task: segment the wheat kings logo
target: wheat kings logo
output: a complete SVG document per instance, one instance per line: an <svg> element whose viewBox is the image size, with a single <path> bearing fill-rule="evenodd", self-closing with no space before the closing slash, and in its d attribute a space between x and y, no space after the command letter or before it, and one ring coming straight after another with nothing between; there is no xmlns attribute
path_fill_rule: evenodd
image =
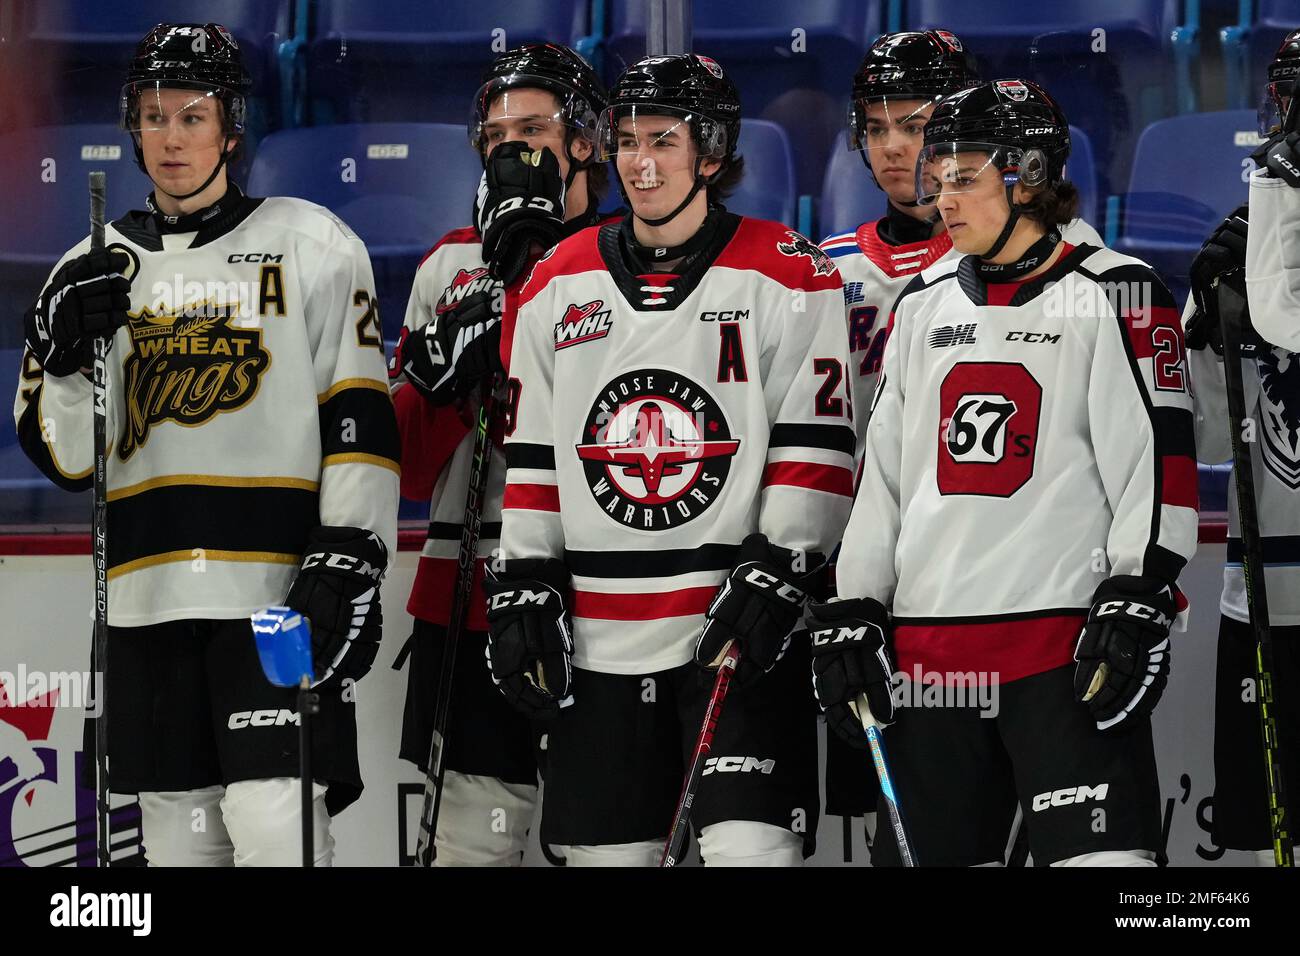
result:
<svg viewBox="0 0 1300 956"><path fill-rule="evenodd" d="M661 369L642 369L619 376L599 391L583 429L587 443L576 445L576 452L582 461L589 488L599 507L622 526L647 531L661 531L683 525L706 511L720 496L741 440L734 438L720 404L694 381L679 373Z"/></svg>
<svg viewBox="0 0 1300 956"><path fill-rule="evenodd" d="M118 457L124 462L146 443L153 427L168 421L190 427L201 425L219 413L236 411L251 402L272 359L263 347L261 328L232 328L231 319L239 314L239 302L217 303L208 300L177 311L143 309L128 316L133 349L124 362L127 426L118 447Z"/></svg>

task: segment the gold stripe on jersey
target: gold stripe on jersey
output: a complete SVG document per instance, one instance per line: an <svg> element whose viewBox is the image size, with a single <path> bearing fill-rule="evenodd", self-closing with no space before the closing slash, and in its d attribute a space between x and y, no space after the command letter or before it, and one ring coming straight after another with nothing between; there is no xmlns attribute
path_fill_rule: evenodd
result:
<svg viewBox="0 0 1300 956"><path fill-rule="evenodd" d="M374 379L364 378L348 378L336 382L325 392L317 396L318 404L323 404L340 392L355 388L375 390L389 396L389 389L387 385Z"/></svg>
<svg viewBox="0 0 1300 956"><path fill-rule="evenodd" d="M291 565L296 565L301 559L301 555L270 552L245 552L228 550L206 549L197 546L191 549L183 549L140 558L112 567L108 570L107 577L111 580L118 576L158 565L196 560Z"/></svg>
<svg viewBox="0 0 1300 956"><path fill-rule="evenodd" d="M266 487L287 488L315 493L319 491L319 485L317 481L289 476L258 476L252 477L191 474L161 476L110 491L107 496L107 501L115 501L158 488L182 485L195 485L213 487L258 488Z"/></svg>
<svg viewBox="0 0 1300 956"><path fill-rule="evenodd" d="M322 463L322 468L343 464L368 464L385 468L400 476L400 463L389 458L365 453L355 452L347 453L332 454L325 457Z"/></svg>

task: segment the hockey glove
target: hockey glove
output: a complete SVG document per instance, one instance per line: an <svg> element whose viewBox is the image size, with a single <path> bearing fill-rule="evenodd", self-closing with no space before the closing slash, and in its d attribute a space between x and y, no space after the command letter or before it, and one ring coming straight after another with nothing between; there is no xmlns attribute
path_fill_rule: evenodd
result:
<svg viewBox="0 0 1300 956"><path fill-rule="evenodd" d="M1086 703L1100 731L1121 723L1128 715L1146 716L1152 712L1166 687L1170 666L1169 632L1177 612L1173 589L1151 578L1117 575L1101 583L1094 594L1092 607L1075 649L1076 670L1074 683L1076 700Z"/></svg>
<svg viewBox="0 0 1300 956"><path fill-rule="evenodd" d="M869 749L869 743L860 718L853 708L865 693L872 716L883 727L895 719L892 686L894 670L888 650L888 641L891 630L886 608L870 597L809 605L813 680L815 695L830 727L854 748Z"/></svg>
<svg viewBox="0 0 1300 956"><path fill-rule="evenodd" d="M1300 186L1300 133L1292 132L1283 135L1275 136L1252 155L1259 167L1267 169L1266 175L1284 180L1291 187Z"/></svg>
<svg viewBox="0 0 1300 956"><path fill-rule="evenodd" d="M124 274L131 262L124 252L97 250L71 259L56 272L39 299L25 314L24 327L26 344L46 372L55 376L69 376L92 363L91 339L96 336L111 337L119 327L127 323L130 304L130 282Z"/></svg>
<svg viewBox="0 0 1300 956"><path fill-rule="evenodd" d="M337 686L346 679L359 680L371 669L382 635L380 584L388 563L388 552L378 535L360 528L320 526L311 533L301 566L284 602L310 621L314 669L316 677L315 686Z"/></svg>
<svg viewBox="0 0 1300 956"><path fill-rule="evenodd" d="M533 719L549 719L558 715L560 708L571 703L571 659L574 647L566 601L571 579L563 563L553 558L508 561L508 571L498 574L489 569L482 586L488 598L487 620L489 627L487 658L493 682L515 709Z"/></svg>
<svg viewBox="0 0 1300 956"><path fill-rule="evenodd" d="M1187 348L1200 349L1209 345L1218 354L1222 354L1221 330L1207 318L1216 312L1208 307L1210 297L1216 295L1215 279L1233 283L1245 297L1244 274L1248 228L1248 206L1243 204L1227 217L1206 240L1193 260L1190 270L1191 289L1197 310L1187 323Z"/></svg>
<svg viewBox="0 0 1300 956"><path fill-rule="evenodd" d="M403 329L394 360L412 386L434 405L446 405L468 394L485 376L503 373L500 355L503 288L498 282L490 287L468 296L455 307L433 317L429 323L414 332Z"/></svg>
<svg viewBox="0 0 1300 956"><path fill-rule="evenodd" d="M792 629L798 624L807 594L789 568L790 560L771 546L763 533L753 533L742 542L738 562L714 598L706 613L706 620L695 649L695 662L702 667L714 670L720 665L731 642L738 641L742 652L736 679L747 685L772 668L789 647Z"/></svg>
<svg viewBox="0 0 1300 956"><path fill-rule="evenodd" d="M531 244L535 241L545 251L563 238L565 217L565 187L556 157L546 148L533 150L524 142L506 142L495 147L488 156L475 203L475 218L482 241L482 253L492 276L506 284L513 282L522 272L528 261Z"/></svg>

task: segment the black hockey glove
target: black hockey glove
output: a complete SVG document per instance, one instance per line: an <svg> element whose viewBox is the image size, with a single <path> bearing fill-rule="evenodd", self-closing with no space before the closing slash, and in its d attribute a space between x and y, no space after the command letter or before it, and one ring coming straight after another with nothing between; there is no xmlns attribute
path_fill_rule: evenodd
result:
<svg viewBox="0 0 1300 956"><path fill-rule="evenodd" d="M96 336L111 337L117 329L128 322L127 313L130 307L130 282L124 275L130 264L129 256L119 251L98 250L71 259L56 272L40 297L25 315L24 328L26 344L46 372L55 376L69 376L92 363L91 339Z"/></svg>
<svg viewBox="0 0 1300 956"><path fill-rule="evenodd" d="M1291 187L1300 186L1300 133L1291 132L1284 135L1276 135L1253 153L1252 157L1260 168L1267 169L1266 175L1284 180Z"/></svg>
<svg viewBox="0 0 1300 956"><path fill-rule="evenodd" d="M866 695L871 714L882 727L895 719L892 687L894 670L888 648L891 629L886 608L870 597L809 605L813 682L815 695L830 727L854 748L867 749L869 745L862 721L854 709L862 695Z"/></svg>
<svg viewBox="0 0 1300 956"><path fill-rule="evenodd" d="M1172 588L1151 578L1117 575L1101 583L1094 594L1092 607L1075 649L1076 670L1074 682L1076 700L1086 703L1100 731L1121 723L1128 715L1149 716L1164 692L1170 669L1169 632L1177 612Z"/></svg>
<svg viewBox="0 0 1300 956"><path fill-rule="evenodd" d="M563 237L565 217L565 187L557 159L549 149L533 150L525 143L512 141L497 145L488 156L475 203L475 218L482 241L483 256L493 277L509 285L520 275L528 262L531 244L536 241L543 250L549 249Z"/></svg>
<svg viewBox="0 0 1300 956"><path fill-rule="evenodd" d="M362 528L319 526L310 535L301 565L284 603L310 620L315 686L338 686L344 679L359 680L371 669L382 635L380 584L388 563L388 552L379 536Z"/></svg>
<svg viewBox="0 0 1300 956"><path fill-rule="evenodd" d="M446 405L466 395L485 377L504 373L501 358L501 316L504 288L499 282L490 287L468 296L455 307L433 317L429 323L411 334L404 328L396 353L395 362L412 386L434 405Z"/></svg>
<svg viewBox="0 0 1300 956"><path fill-rule="evenodd" d="M748 685L772 668L789 647L792 631L798 623L807 594L797 576L789 570L791 552L782 553L770 545L765 535L755 532L742 541L738 562L714 598L706 613L706 621L697 642L694 657L697 664L708 669L717 669L732 641L738 641L742 655L735 678Z"/></svg>
<svg viewBox="0 0 1300 956"><path fill-rule="evenodd" d="M563 563L553 558L508 561L507 571L498 574L489 568L482 586L488 598L487 618L489 627L487 658L493 682L515 709L533 719L549 719L558 715L560 708L571 702L571 659L574 648L567 604L571 578Z"/></svg>
<svg viewBox="0 0 1300 956"><path fill-rule="evenodd" d="M1191 264L1190 273L1191 288L1197 311L1188 319L1186 345L1192 349L1200 349L1209 345L1218 354L1222 354L1222 342L1220 329L1206 317L1215 313L1208 306L1210 298L1216 295L1215 280L1230 282L1245 296L1244 273L1248 228L1248 207L1243 203L1215 229L1203 244Z"/></svg>

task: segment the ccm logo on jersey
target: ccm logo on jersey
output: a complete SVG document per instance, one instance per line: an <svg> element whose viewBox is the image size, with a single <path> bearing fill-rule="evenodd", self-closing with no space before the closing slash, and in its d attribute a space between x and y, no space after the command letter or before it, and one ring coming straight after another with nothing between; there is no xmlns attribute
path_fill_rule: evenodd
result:
<svg viewBox="0 0 1300 956"><path fill-rule="evenodd" d="M281 262L283 258L283 254L262 253L249 253L245 254L231 254L228 258L228 263L237 263L241 262L256 263L277 263Z"/></svg>
<svg viewBox="0 0 1300 956"><path fill-rule="evenodd" d="M724 311L705 311L700 313L699 320L703 322L736 322L749 319L750 315L749 310L726 310Z"/></svg>
<svg viewBox="0 0 1300 956"><path fill-rule="evenodd" d="M377 582L382 577L383 569L374 566L365 560L351 555L321 552L306 555L301 568L305 570L320 566L351 572L370 578Z"/></svg>
<svg viewBox="0 0 1300 956"><path fill-rule="evenodd" d="M604 308L603 300L596 300L583 305L569 304L561 320L554 326L555 350L559 350L602 338L608 335L612 327L612 311Z"/></svg>
<svg viewBox="0 0 1300 956"><path fill-rule="evenodd" d="M1006 341L1020 341L1029 343L1057 344L1062 336L1058 334L1015 331L1009 331L1006 336Z"/></svg>
<svg viewBox="0 0 1300 956"><path fill-rule="evenodd" d="M858 643L865 641L870 630L880 631L879 625L865 624L857 627L842 626L815 631L810 634L813 646L824 646L829 644ZM880 636L883 642L883 631Z"/></svg>
<svg viewBox="0 0 1300 956"><path fill-rule="evenodd" d="M957 345L976 344L975 332L976 328L976 323L970 323L954 326L941 326L932 330L928 338L928 347L933 348L940 348Z"/></svg>
<svg viewBox="0 0 1300 956"><path fill-rule="evenodd" d="M1118 614L1123 614L1128 617L1143 620L1148 620L1166 628L1172 625L1171 619L1157 608L1146 604L1121 600L1112 600L1101 603L1097 608L1095 614L1097 618Z"/></svg>
<svg viewBox="0 0 1300 956"><path fill-rule="evenodd" d="M238 730L250 727L259 727L282 726L290 724L297 726L300 722L299 715L290 709L264 709L231 713L228 720L228 730Z"/></svg>
<svg viewBox="0 0 1300 956"><path fill-rule="evenodd" d="M745 773L757 771L763 774L771 774L775 767L775 759L760 760L751 756L724 756L722 757L711 757L706 760L705 767L702 775L709 775L715 772L724 773L733 773L738 772Z"/></svg>
<svg viewBox="0 0 1300 956"><path fill-rule="evenodd" d="M1042 793L1035 796L1032 802L1032 810L1037 813L1050 808L1078 804L1091 800L1104 801L1108 793L1108 782L1094 787L1085 786L1063 788L1058 790Z"/></svg>

